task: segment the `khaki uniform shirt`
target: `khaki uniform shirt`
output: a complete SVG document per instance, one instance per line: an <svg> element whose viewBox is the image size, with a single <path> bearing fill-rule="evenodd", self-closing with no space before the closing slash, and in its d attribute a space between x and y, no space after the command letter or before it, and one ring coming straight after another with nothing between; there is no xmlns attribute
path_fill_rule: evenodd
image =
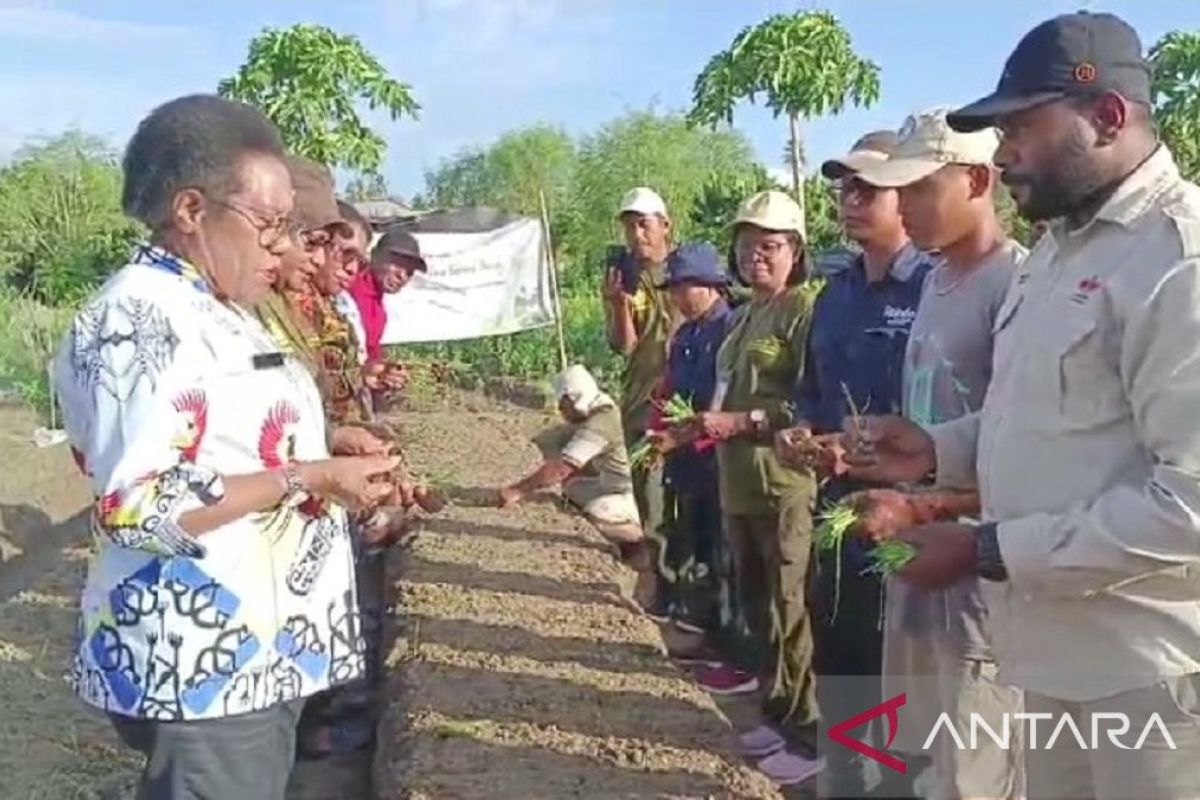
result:
<svg viewBox="0 0 1200 800"><path fill-rule="evenodd" d="M804 368L806 345L815 294L808 286L798 285L767 301L754 299L739 307L717 358L717 386L714 410L744 412L760 409L765 411L773 430L787 427L792 421L792 397ZM813 476L786 468L777 461L770 445L737 438L719 445L720 496L724 512L736 515L764 515L778 511L780 498L799 489L815 490Z"/></svg>
<svg viewBox="0 0 1200 800"><path fill-rule="evenodd" d="M643 270L639 273L637 289L632 298L632 314L638 338L637 345L629 356L622 373L621 390L621 411L628 438L636 438L648 427L652 396L665 371L668 342L672 327L674 311L668 290L656 288L664 279L665 267L661 265Z"/></svg>
<svg viewBox="0 0 1200 800"><path fill-rule="evenodd" d="M1166 676L1200 672L1200 189L1182 180L1168 151L1162 147L1120 186L1091 222L1076 230L1054 225L1019 269L995 323L993 378L982 411L934 429L940 483L979 485L985 518L998 522L998 542L1010 579L999 583L983 582L1001 678L1026 689L1068 701L1087 701L1152 684Z"/></svg>
<svg viewBox="0 0 1200 800"><path fill-rule="evenodd" d="M615 406L608 406L597 411L582 422L560 425L543 432L533 439L544 457L558 457L579 471L567 483L575 485L571 495L582 507L603 496L632 493L632 485L629 459L624 437L620 413Z"/></svg>

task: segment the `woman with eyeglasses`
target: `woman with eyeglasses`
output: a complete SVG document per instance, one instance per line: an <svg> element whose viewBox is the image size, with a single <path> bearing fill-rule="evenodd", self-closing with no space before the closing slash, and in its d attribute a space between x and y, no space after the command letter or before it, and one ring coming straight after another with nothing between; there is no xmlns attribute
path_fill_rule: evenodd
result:
<svg viewBox="0 0 1200 800"><path fill-rule="evenodd" d="M149 227L152 236L79 311L55 360L54 376L73 453L96 494L92 525L96 546L81 600L82 625L71 680L81 698L109 715L123 742L146 755L139 798L283 798L294 755L296 723L306 697L360 675L364 666L346 511L371 507L392 490L385 478L397 459L380 455L330 457L330 442L349 453L375 450L369 440L342 442L329 436L312 372L278 345L251 310L266 297L290 248L293 191L278 131L252 107L209 96L189 96L159 106L140 124L124 155L123 210Z"/></svg>
<svg viewBox="0 0 1200 800"><path fill-rule="evenodd" d="M698 415L697 428L705 437L717 440L721 501L726 535L733 558L733 585L750 637L740 669L728 664L698 672L701 685L716 694L754 693L764 681L763 712L766 724L742 737L746 753L765 757L758 767L780 784L798 783L819 769L808 750L817 714L811 670L811 632L804 592L812 530L811 511L817 487L812 473L789 470L778 462L771 447L771 431L791 423L790 400L802 373L813 294L805 282L807 272L802 211L785 193L768 191L752 196L742 205L734 223L737 276L751 289L751 298L738 308L717 358L717 386L711 411ZM764 734L769 734L778 746L762 750Z"/></svg>

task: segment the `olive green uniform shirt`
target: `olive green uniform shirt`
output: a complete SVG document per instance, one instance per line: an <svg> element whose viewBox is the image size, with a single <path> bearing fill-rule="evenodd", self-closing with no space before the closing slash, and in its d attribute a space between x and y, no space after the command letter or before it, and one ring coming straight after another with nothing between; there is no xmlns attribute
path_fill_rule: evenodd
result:
<svg viewBox="0 0 1200 800"><path fill-rule="evenodd" d="M653 393L664 375L669 338L672 328L674 311L668 290L657 288L665 278L665 264L642 270L638 277L637 290L631 298L633 320L638 340L633 352L629 355L622 374L621 389L621 411L628 439L635 439L648 427Z"/></svg>
<svg viewBox="0 0 1200 800"><path fill-rule="evenodd" d="M732 412L765 411L772 430L786 427L792 423L792 398L805 364L805 350L813 303L813 291L800 284L769 300L753 299L739 307L717 359L718 380L713 409ZM720 472L720 496L724 512L735 515L776 513L781 498L798 490L815 489L813 474L788 469L777 461L770 444L744 439L735 439L721 444L718 449Z"/></svg>

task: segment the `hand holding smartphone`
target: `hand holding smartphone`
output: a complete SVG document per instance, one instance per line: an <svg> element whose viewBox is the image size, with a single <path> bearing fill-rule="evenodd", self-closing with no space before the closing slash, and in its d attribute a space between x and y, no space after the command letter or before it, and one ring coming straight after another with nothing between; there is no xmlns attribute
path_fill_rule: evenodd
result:
<svg viewBox="0 0 1200 800"><path fill-rule="evenodd" d="M606 254L606 284L614 283L614 291L618 288L627 295L635 295L637 290L637 265L632 253L622 245L609 245Z"/></svg>

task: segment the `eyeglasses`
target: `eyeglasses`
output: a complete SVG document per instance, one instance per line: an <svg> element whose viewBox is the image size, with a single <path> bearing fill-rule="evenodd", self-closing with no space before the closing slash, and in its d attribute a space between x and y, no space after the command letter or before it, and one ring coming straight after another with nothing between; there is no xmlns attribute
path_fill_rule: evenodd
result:
<svg viewBox="0 0 1200 800"><path fill-rule="evenodd" d="M739 238L735 249L740 257L760 256L769 259L776 256L787 246L788 242L777 240L764 240L753 242Z"/></svg>
<svg viewBox="0 0 1200 800"><path fill-rule="evenodd" d="M314 250L319 248L324 249L328 252L332 252L338 244L335 238L326 230L307 230L298 232L297 240L305 249Z"/></svg>
<svg viewBox="0 0 1200 800"><path fill-rule="evenodd" d="M298 238L300 231L298 224L290 215L280 215L264 220L259 217L261 212L243 209L237 205L221 199L210 198L212 202L236 214L246 221L258 233L258 243L263 249L271 250L282 241L289 238L294 241Z"/></svg>
<svg viewBox="0 0 1200 800"><path fill-rule="evenodd" d="M833 187L835 196L839 203L852 203L862 205L868 205L873 202L882 190L857 178L847 177L836 182Z"/></svg>

